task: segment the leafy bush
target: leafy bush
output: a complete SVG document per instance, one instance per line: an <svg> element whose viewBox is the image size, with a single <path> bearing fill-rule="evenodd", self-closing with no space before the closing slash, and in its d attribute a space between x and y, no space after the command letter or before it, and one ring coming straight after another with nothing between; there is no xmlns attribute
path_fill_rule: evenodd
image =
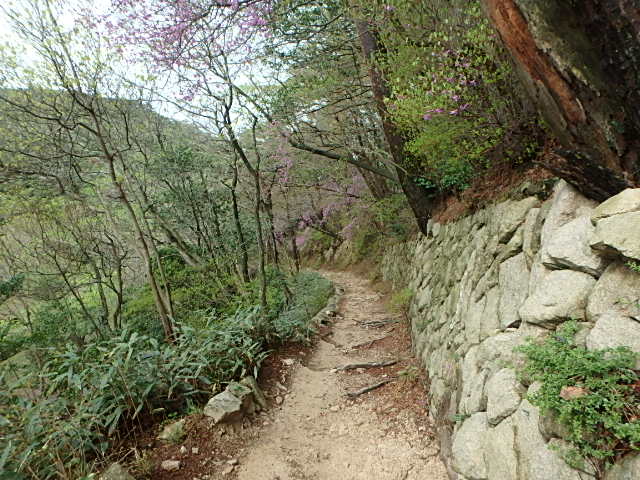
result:
<svg viewBox="0 0 640 480"><path fill-rule="evenodd" d="M534 117L524 106L524 100L519 95L518 82L505 52L498 41L478 1L454 0L436 0L429 2L417 2L410 0L363 2L369 17L375 18L385 52L377 60L390 84L391 94L387 100L387 108L395 124L401 129L408 140L407 157L415 170L425 172L419 182L426 187L436 187L444 191L465 189L477 170L485 168L493 157L500 157L501 144L516 144L513 156L522 149L519 144L530 143ZM506 160L509 154L495 160Z"/></svg>
<svg viewBox="0 0 640 480"><path fill-rule="evenodd" d="M400 313L407 313L411 300L413 299L414 293L410 288L404 288L398 291L393 294L390 300L390 306L393 311Z"/></svg>
<svg viewBox="0 0 640 480"><path fill-rule="evenodd" d="M627 261L626 264L628 268L637 273L640 273L640 263L636 261Z"/></svg>
<svg viewBox="0 0 640 480"><path fill-rule="evenodd" d="M373 219L374 223L378 228L381 234L396 237L397 241L402 241L406 240L410 230L407 226L412 224L412 215L407 202L405 194L395 194L375 202L367 208L368 212L373 215Z"/></svg>
<svg viewBox="0 0 640 480"><path fill-rule="evenodd" d="M22 327L13 319L9 319L7 320L0 320L0 361L6 360L14 355L27 348L29 337Z"/></svg>
<svg viewBox="0 0 640 480"><path fill-rule="evenodd" d="M630 450L640 450L640 380L634 369L636 355L627 348L612 348L601 350L589 350L575 344L574 338L579 328L576 322L567 322L542 343L531 342L519 348L527 357L524 373L534 380L542 383L541 388L530 397L530 401L545 412L554 414L559 422L566 427L569 433L568 441L573 445L573 449L565 457L574 464L576 458L586 459L600 472L618 456ZM575 387L579 395L567 400L560 395L564 387Z"/></svg>
<svg viewBox="0 0 640 480"><path fill-rule="evenodd" d="M368 226L363 226L355 232L353 239L353 256L352 260L357 263L373 255L370 255L376 250L377 242L381 240L379 234Z"/></svg>
<svg viewBox="0 0 640 480"><path fill-rule="evenodd" d="M240 308L234 315L222 318L210 314L201 329L180 323L180 333L175 345L163 344L152 336L126 331L104 341L89 342L81 350L71 343L61 348L48 348L48 361L41 370L31 369L15 373L6 368L0 372L0 471L21 472L36 479L61 478L77 478L88 473L92 462L103 459L110 445L119 438L120 433L134 427L142 416L152 415L160 409L165 412L180 410L206 400L221 384L250 373L255 375L271 344L309 338L309 319L323 306L331 291L331 283L314 273L302 273L292 281L292 289L296 295L292 304L283 308L281 315L262 315L259 307Z"/></svg>
<svg viewBox="0 0 640 480"><path fill-rule="evenodd" d="M310 319L323 308L333 291L333 286L330 281L313 272L302 272L297 275L292 284L293 302L273 321L273 333L279 341L287 340L307 342L313 332L312 327L309 323Z"/></svg>

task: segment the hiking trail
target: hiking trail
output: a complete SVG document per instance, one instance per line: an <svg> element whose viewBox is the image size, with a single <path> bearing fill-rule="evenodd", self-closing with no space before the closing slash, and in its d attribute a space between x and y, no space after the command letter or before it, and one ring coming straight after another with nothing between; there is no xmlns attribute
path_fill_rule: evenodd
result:
<svg viewBox="0 0 640 480"><path fill-rule="evenodd" d="M330 334L323 336L304 366L298 362L294 366L290 384L279 400L281 404L264 415L261 432L244 450L232 474L225 478L278 480L371 479L380 480L446 480L446 469L438 455L438 446L427 416L424 387L420 381L422 375L413 363L407 326L401 318L386 311L382 295L372 290L367 280L348 272L320 272L344 290ZM335 369L351 364L397 361L394 365L384 367L358 368L341 371ZM346 394L387 380L392 382L351 399ZM363 322L380 322L368 328Z"/></svg>

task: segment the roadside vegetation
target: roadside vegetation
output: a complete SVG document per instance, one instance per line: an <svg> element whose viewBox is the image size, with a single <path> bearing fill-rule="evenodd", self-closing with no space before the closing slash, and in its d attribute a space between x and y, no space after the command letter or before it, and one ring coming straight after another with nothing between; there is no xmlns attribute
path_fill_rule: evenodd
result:
<svg viewBox="0 0 640 480"><path fill-rule="evenodd" d="M569 464L584 471L596 471L599 479L604 475L605 469L626 452L640 449L640 424L637 420L640 416L640 379L635 369L637 357L629 348L623 347L600 350L590 350L576 343L575 337L580 328L577 322L566 322L552 335L542 342L532 342L518 349L526 355L527 362L523 372L527 378L540 383L540 388L529 397L530 401L562 426L570 446L562 454Z"/></svg>
<svg viewBox="0 0 640 480"><path fill-rule="evenodd" d="M313 331L309 321L329 297L332 285L304 266L331 260L344 244L351 248L341 261L357 263L377 258L385 244L405 241L425 231L438 203L461 194L491 169L527 170L554 141L531 101L524 94L509 55L478 1L285 0L219 1L110 0L105 9L85 0L23 0L0 6L0 13L12 31L0 45L0 420L0 469L13 479L81 478L101 468L112 447L131 432L202 402L227 382L258 370L266 355L283 342L308 342ZM393 297L394 309L405 311L412 295L407 289Z"/></svg>

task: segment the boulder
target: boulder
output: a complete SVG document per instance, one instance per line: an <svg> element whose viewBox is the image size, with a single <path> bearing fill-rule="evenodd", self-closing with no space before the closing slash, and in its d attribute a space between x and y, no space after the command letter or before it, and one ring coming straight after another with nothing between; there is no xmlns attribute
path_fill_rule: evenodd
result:
<svg viewBox="0 0 640 480"><path fill-rule="evenodd" d="M533 324L546 325L553 325L568 319L584 319L588 296L596 282L592 276L584 273L567 270L559 270L550 272L536 290L524 303L519 312L522 320Z"/></svg>
<svg viewBox="0 0 640 480"><path fill-rule="evenodd" d="M256 409L254 401L254 396L253 392L251 388L245 385L238 382L231 382L227 385L226 390L232 394L241 401L243 414L251 414L255 413Z"/></svg>
<svg viewBox="0 0 640 480"><path fill-rule="evenodd" d="M543 249L556 229L576 218L586 214L590 214L597 205L597 202L587 199L572 186L562 179L556 184L551 200L551 205L545 219L541 233L541 240Z"/></svg>
<svg viewBox="0 0 640 480"><path fill-rule="evenodd" d="M184 435L185 419L182 419L175 422L166 425L158 436L158 439L173 442L177 442L181 440Z"/></svg>
<svg viewBox="0 0 640 480"><path fill-rule="evenodd" d="M535 207L540 203L536 197L528 197L519 201L507 201L497 206L498 211L496 212L499 216L499 221L497 225L497 235L499 243L504 243L508 242L519 226L523 224L527 214L530 209Z"/></svg>
<svg viewBox="0 0 640 480"><path fill-rule="evenodd" d="M570 434L570 430L558 421L557 416L551 412L545 412L545 414L539 416L538 428L543 437L547 440L551 440L553 438L567 439Z"/></svg>
<svg viewBox="0 0 640 480"><path fill-rule="evenodd" d="M532 208L527 214L523 228L523 250L529 269L532 265L536 254L540 248L540 232L543 220L541 212L541 208Z"/></svg>
<svg viewBox="0 0 640 480"><path fill-rule="evenodd" d="M469 479L478 480L487 479L487 465L485 459L485 439L488 428L487 417L486 413L480 412L473 415L465 420L459 430L454 434L452 448L452 465L454 470Z"/></svg>
<svg viewBox="0 0 640 480"><path fill-rule="evenodd" d="M640 211L640 189L627 189L608 199L597 207L596 207L591 216L591 220L594 224L601 219L620 214Z"/></svg>
<svg viewBox="0 0 640 480"><path fill-rule="evenodd" d="M605 258L595 253L591 248L589 242L595 230L588 216L581 216L558 228L552 235L542 255L542 261L544 265L552 269L570 269L580 271L598 277L602 274L608 262Z"/></svg>
<svg viewBox="0 0 640 480"><path fill-rule="evenodd" d="M533 406L526 399L521 402L519 407L512 416L516 438L516 454L519 461L518 465L520 474L518 480L548 480L552 479L573 480L581 480L581 474L567 465L557 452L551 450L539 430L539 409Z"/></svg>
<svg viewBox="0 0 640 480"><path fill-rule="evenodd" d="M498 313L501 329L511 327L520 321L519 310L527 296L529 277L529 271L524 253L521 253L499 264L499 279L500 297Z"/></svg>
<svg viewBox="0 0 640 480"><path fill-rule="evenodd" d="M613 466L606 474L604 480L636 480L640 478L640 454L632 453L627 455L620 461Z"/></svg>
<svg viewBox="0 0 640 480"><path fill-rule="evenodd" d="M478 346L473 346L464 357L461 370L462 378L462 391L460 397L460 412L466 414L472 414L486 409L486 395L484 395L484 385L488 375L488 371L484 370L480 371L477 358L478 350Z"/></svg>
<svg viewBox="0 0 640 480"><path fill-rule="evenodd" d="M596 322L600 315L607 313L616 313L627 316L640 316L640 274L630 270L627 266L620 262L615 262L608 266L595 285L593 290L590 294L586 309L587 319L592 322Z"/></svg>
<svg viewBox="0 0 640 480"><path fill-rule="evenodd" d="M487 383L486 387L487 397L487 420L490 425L496 425L517 410L525 390L516 377L515 370L508 368L503 368L493 375Z"/></svg>
<svg viewBox="0 0 640 480"><path fill-rule="evenodd" d="M633 351L640 354L640 322L631 318L613 313L606 313L599 317L594 327L590 332L586 339L586 345L588 349L593 350L608 348L613 348L623 346L629 347ZM636 364L636 368L640 369L640 355Z"/></svg>
<svg viewBox="0 0 640 480"><path fill-rule="evenodd" d="M99 478L101 480L135 480L133 476L123 467L118 463L113 463L103 472Z"/></svg>
<svg viewBox="0 0 640 480"><path fill-rule="evenodd" d="M497 427L488 429L485 439L488 476L488 480L506 480L517 479L518 463L515 447L515 434L513 426L513 420L510 418L505 418Z"/></svg>
<svg viewBox="0 0 640 480"><path fill-rule="evenodd" d="M469 305L467 314L464 319L464 329L467 342L472 345L479 343L484 312L487 299L485 295L477 302L473 302Z"/></svg>
<svg viewBox="0 0 640 480"><path fill-rule="evenodd" d="M517 364L522 355L514 352L514 348L523 343L524 337L517 331L507 331L488 338L480 344L478 352L478 362L481 367L500 364Z"/></svg>
<svg viewBox="0 0 640 480"><path fill-rule="evenodd" d="M505 244L499 244L496 251L497 255L496 258L498 262L503 262L508 259L523 251L523 239L524 225L521 225L512 236L505 246Z"/></svg>
<svg viewBox="0 0 640 480"><path fill-rule="evenodd" d="M500 297L500 292L497 286L489 290L486 294L486 304L483 313L480 334L480 340L482 341L488 337L496 334L496 333L500 328L500 319L498 313L498 309Z"/></svg>
<svg viewBox="0 0 640 480"><path fill-rule="evenodd" d="M597 222L595 232L591 238L590 244L592 248L610 256L620 255L624 257L633 259L640 260L640 212L630 212L601 219Z"/></svg>
<svg viewBox="0 0 640 480"><path fill-rule="evenodd" d="M256 406L261 410L266 410L268 405L265 397L256 380L253 376L248 376L241 379L240 383L245 386L251 389L254 399Z"/></svg>
<svg viewBox="0 0 640 480"><path fill-rule="evenodd" d="M229 391L225 390L211 398L205 406L203 411L204 415L211 417L215 423L234 423L240 421L244 414L242 407L243 407L243 402Z"/></svg>
<svg viewBox="0 0 640 480"><path fill-rule="evenodd" d="M534 259L533 263L531 267L531 271L529 279L528 294L531 295L536 291L541 284L543 284L546 278L552 270L551 270L544 266L541 260L542 256L542 252L538 252Z"/></svg>
<svg viewBox="0 0 640 480"><path fill-rule="evenodd" d="M171 472L172 471L176 471L180 469L182 465L180 460L165 460L161 462L161 467L163 470Z"/></svg>

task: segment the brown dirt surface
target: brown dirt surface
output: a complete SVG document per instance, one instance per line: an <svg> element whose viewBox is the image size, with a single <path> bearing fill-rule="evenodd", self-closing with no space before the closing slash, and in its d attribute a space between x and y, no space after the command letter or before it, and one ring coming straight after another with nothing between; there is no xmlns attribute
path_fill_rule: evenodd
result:
<svg viewBox="0 0 640 480"><path fill-rule="evenodd" d="M450 194L438 201L433 214L434 220L441 223L452 221L502 199L506 197L525 182L536 184L549 180L555 176L541 166L533 163L518 165L511 162L498 162L481 175L475 178L469 188L458 194ZM545 146L541 156L548 155L554 144L549 141Z"/></svg>
<svg viewBox="0 0 640 480"><path fill-rule="evenodd" d="M439 449L426 408L426 390L424 377L412 353L408 326L402 315L389 313L384 293L374 290L369 281L354 273L325 271L321 272L346 291L340 302L340 309L331 326L321 332L314 348L288 344L270 356L263 366L259 381L271 406L267 411L245 419L241 426L226 428L212 425L209 418L197 413L187 417L187 434L180 443L172 444L155 440L156 431L141 442L132 456L146 459L130 462L130 467L136 466L135 476L161 480L197 480L220 479L251 480L360 480L446 480L446 470L439 457ZM336 367L352 363L391 360L399 360L394 366L343 371L336 371ZM393 380L381 387L352 399L345 394L382 381ZM162 460L181 460L181 468L174 472L163 471L160 467ZM387 319L399 321L378 328L362 326L362 322Z"/></svg>

